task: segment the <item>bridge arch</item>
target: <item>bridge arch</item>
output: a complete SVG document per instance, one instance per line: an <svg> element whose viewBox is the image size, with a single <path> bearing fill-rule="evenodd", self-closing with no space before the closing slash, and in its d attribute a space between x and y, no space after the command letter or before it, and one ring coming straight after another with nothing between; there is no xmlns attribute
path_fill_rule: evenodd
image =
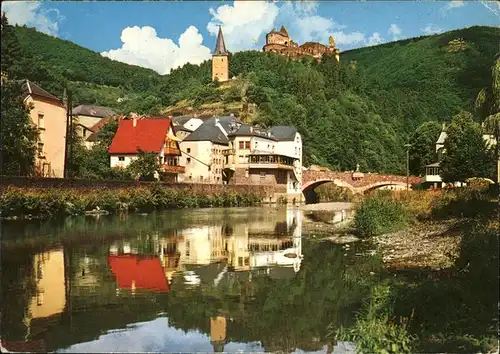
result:
<svg viewBox="0 0 500 354"><path fill-rule="evenodd" d="M334 183L336 186L349 189L353 194L359 193L358 189L357 189L348 183L340 179L323 178L308 182L302 185L302 192L305 198L306 204L315 203L317 196L314 189L323 184L328 183Z"/></svg>

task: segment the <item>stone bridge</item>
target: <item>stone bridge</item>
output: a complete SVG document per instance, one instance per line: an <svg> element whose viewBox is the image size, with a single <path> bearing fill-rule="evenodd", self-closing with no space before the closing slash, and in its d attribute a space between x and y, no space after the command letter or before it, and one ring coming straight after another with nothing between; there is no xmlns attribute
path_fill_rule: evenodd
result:
<svg viewBox="0 0 500 354"><path fill-rule="evenodd" d="M302 174L302 190L307 202L311 202L315 197L314 189L323 183L334 182L337 186L349 189L354 194L363 194L369 191L385 187L388 189L406 189L406 176L394 175L387 175L375 173L349 172L345 172L309 170L305 170ZM409 183L410 189L413 184L422 182L422 178L419 177L409 176Z"/></svg>

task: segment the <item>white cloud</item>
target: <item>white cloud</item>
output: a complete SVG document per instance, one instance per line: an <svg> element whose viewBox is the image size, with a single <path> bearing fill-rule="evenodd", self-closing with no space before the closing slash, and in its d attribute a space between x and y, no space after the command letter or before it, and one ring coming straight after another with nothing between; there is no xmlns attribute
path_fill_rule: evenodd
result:
<svg viewBox="0 0 500 354"><path fill-rule="evenodd" d="M140 27L135 26L126 28L122 31L121 40L123 44L121 48L102 52L101 55L109 58L115 60L152 69L161 74L165 74L169 73L171 69L181 66L187 63L195 64L200 64L204 61L211 58L211 49L202 45L203 38L196 27L192 26L188 27L185 32L180 35L177 45L172 39L158 37L155 29L149 26Z"/></svg>
<svg viewBox="0 0 500 354"><path fill-rule="evenodd" d="M58 22L62 21L64 18L57 9L47 9L42 6L42 2L36 1L3 1L1 10L5 12L10 24L24 25L35 28L40 31L56 37L59 31L59 26Z"/></svg>
<svg viewBox="0 0 500 354"><path fill-rule="evenodd" d="M422 29L422 31L425 35L429 35L441 33L444 31L442 28L440 28L433 24L429 23L426 27Z"/></svg>
<svg viewBox="0 0 500 354"><path fill-rule="evenodd" d="M500 17L500 2L496 1L481 1L481 2L487 9L498 17Z"/></svg>
<svg viewBox="0 0 500 354"><path fill-rule="evenodd" d="M358 31L343 31L347 27L336 22L331 18L322 17L318 13L318 3L315 1L306 2L302 1L296 2L287 1L281 8L278 20L290 24L289 29L289 33L299 44L308 41L316 41L327 44L329 36L333 36L337 45L341 47L344 46L352 47L354 45L364 45L366 42L366 36L362 33Z"/></svg>
<svg viewBox="0 0 500 354"><path fill-rule="evenodd" d="M444 15L448 12L454 9L459 8L460 8L466 5L464 1L462 0L454 0L447 2L441 9L442 15Z"/></svg>
<svg viewBox="0 0 500 354"><path fill-rule="evenodd" d="M402 31L399 26L395 24L391 24L389 27L388 31L389 35L391 35L394 41L400 38L401 38Z"/></svg>
<svg viewBox="0 0 500 354"><path fill-rule="evenodd" d="M368 39L367 41L367 45L370 46L377 45L385 42L385 40L378 32L374 32Z"/></svg>
<svg viewBox="0 0 500 354"><path fill-rule="evenodd" d="M280 10L278 6L271 2L251 1L234 1L233 5L224 5L220 6L216 9L211 8L209 11L212 16L211 20L207 26L207 30L211 35L216 36L218 31L218 26L221 25L224 35L225 43L228 50L232 52L256 48L257 44L261 37L271 30Z"/></svg>

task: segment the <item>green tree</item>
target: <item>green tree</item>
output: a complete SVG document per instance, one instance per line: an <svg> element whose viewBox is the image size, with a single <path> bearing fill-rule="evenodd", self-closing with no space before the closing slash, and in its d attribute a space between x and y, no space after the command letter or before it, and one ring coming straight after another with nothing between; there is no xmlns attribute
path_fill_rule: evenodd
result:
<svg viewBox="0 0 500 354"><path fill-rule="evenodd" d="M148 180L150 181L155 179L155 174L160 170L160 164L156 153L146 153L142 151L138 151L138 158L132 161L128 167L128 169L133 176L142 180Z"/></svg>
<svg viewBox="0 0 500 354"><path fill-rule="evenodd" d="M444 144L445 152L441 165L442 170L441 175L444 182L465 182L468 178L475 177L480 177L489 178L493 177L493 157L491 152L487 147L482 135L481 125L474 121L472 114L468 112L462 112L454 116L447 130L447 138Z"/></svg>
<svg viewBox="0 0 500 354"><path fill-rule="evenodd" d="M410 139L410 173L414 175L421 175L424 171L427 164L434 162L436 158L435 149L435 144L441 130L441 127L439 123L435 121L429 121L420 125L412 135Z"/></svg>
<svg viewBox="0 0 500 354"><path fill-rule="evenodd" d="M21 82L7 80L2 80L1 89L1 108L2 112L1 117L0 141L1 151L1 173L5 175L32 175L34 172L35 161L36 143L38 136L38 131L31 121L30 114L32 107L24 104L24 95Z"/></svg>
<svg viewBox="0 0 500 354"><path fill-rule="evenodd" d="M20 67L19 69L18 63L22 56L22 51L14 29L10 24L9 26L8 20L4 12L1 19L1 72L7 74L10 79L14 79L18 77Z"/></svg>

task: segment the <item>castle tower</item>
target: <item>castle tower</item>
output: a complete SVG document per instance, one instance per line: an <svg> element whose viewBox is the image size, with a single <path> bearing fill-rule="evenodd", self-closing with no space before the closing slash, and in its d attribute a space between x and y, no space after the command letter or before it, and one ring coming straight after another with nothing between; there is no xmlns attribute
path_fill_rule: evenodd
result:
<svg viewBox="0 0 500 354"><path fill-rule="evenodd" d="M215 81L216 79L220 82L229 81L229 53L226 49L223 34L220 26L216 42L216 46L214 52L212 56L212 80Z"/></svg>

